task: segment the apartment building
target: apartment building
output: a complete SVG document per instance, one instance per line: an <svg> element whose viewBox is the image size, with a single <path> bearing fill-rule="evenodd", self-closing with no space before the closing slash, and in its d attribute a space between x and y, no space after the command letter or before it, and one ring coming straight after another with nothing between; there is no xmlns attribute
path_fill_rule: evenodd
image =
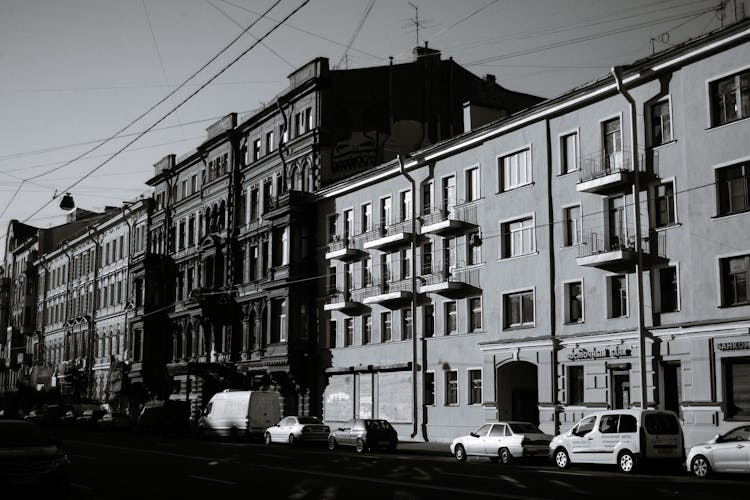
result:
<svg viewBox="0 0 750 500"><path fill-rule="evenodd" d="M389 418L403 436L446 441L492 419L532 420L550 433L566 430L593 409L650 406L675 410L682 418L688 445L708 438L747 418L750 386L750 334L748 201L749 71L750 23L743 21L636 62L526 110L415 152L400 163L393 161L320 191L319 212L328 219L317 231L319 262L319 320L326 381L323 416L332 423L360 416Z"/></svg>

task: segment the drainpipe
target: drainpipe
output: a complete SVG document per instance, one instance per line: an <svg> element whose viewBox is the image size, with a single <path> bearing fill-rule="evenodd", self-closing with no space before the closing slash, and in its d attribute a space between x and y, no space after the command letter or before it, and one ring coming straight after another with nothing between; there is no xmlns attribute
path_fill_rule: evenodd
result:
<svg viewBox="0 0 750 500"><path fill-rule="evenodd" d="M412 398L413 420L413 430L410 436L413 439L418 433L418 401L417 366L417 345L416 322L417 281L416 270L416 183L413 177L408 174L405 170L400 153L397 157L401 174L410 182L411 186L411 275L411 291L412 341Z"/></svg>
<svg viewBox="0 0 750 500"><path fill-rule="evenodd" d="M624 87L622 79L622 68L616 66L611 69L618 91L628 101L630 108L630 132L634 180L633 195L634 200L635 238L635 248L637 256L636 272L637 284L637 310L640 372L640 386L641 408L645 409L648 403L647 390L645 339L647 334L644 321L643 288L643 256L641 236L640 207L640 182L639 161L637 151L637 113L636 104L634 100Z"/></svg>
<svg viewBox="0 0 750 500"><path fill-rule="evenodd" d="M284 139L285 132L288 138L291 134L289 132L289 119L284 110L281 100L277 100L277 108L283 119L283 130L280 135L279 140L278 155L282 164L282 185L284 191L288 191L287 176L287 167L285 158L282 149L286 147L286 143ZM276 193L277 200L281 193Z"/></svg>

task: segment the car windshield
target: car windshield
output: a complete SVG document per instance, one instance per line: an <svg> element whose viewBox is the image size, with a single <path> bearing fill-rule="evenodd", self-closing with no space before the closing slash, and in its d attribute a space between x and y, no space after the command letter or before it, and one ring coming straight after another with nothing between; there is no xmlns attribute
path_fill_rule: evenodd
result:
<svg viewBox="0 0 750 500"><path fill-rule="evenodd" d="M366 425L367 429L374 430L382 430L391 429L391 425L387 421L383 420L367 420Z"/></svg>
<svg viewBox="0 0 750 500"><path fill-rule="evenodd" d="M517 434L520 433L537 433L541 434L543 432L537 427L530 423L522 422L513 422L508 424L513 432Z"/></svg>
<svg viewBox="0 0 750 500"><path fill-rule="evenodd" d="M319 424L320 420L316 417L310 416L307 416L303 417L299 417L298 420L300 424Z"/></svg>
<svg viewBox="0 0 750 500"><path fill-rule="evenodd" d="M658 413L656 414L649 414L645 415L645 427L648 433L654 435L673 435L679 433L679 423L673 415L664 413Z"/></svg>
<svg viewBox="0 0 750 500"><path fill-rule="evenodd" d="M0 421L0 447L5 448L10 448L34 446L48 446L53 445L53 441L45 431L32 423L24 422L12 422L8 421L4 422Z"/></svg>

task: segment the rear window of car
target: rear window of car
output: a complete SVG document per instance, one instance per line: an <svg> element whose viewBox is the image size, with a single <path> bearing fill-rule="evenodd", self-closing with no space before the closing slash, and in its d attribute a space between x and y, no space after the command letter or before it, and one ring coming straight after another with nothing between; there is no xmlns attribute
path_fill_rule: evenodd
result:
<svg viewBox="0 0 750 500"><path fill-rule="evenodd" d="M376 430L383 430L392 429L391 425L387 421L383 420L367 420L366 425L367 429Z"/></svg>
<svg viewBox="0 0 750 500"><path fill-rule="evenodd" d="M10 448L36 446L51 446L53 443L49 435L42 429L33 424L25 422L0 422L0 447L5 448Z"/></svg>
<svg viewBox="0 0 750 500"><path fill-rule="evenodd" d="M671 435L678 434L680 429L679 423L674 415L667 414L645 414L644 424L647 432L654 435Z"/></svg>
<svg viewBox="0 0 750 500"><path fill-rule="evenodd" d="M318 418L316 417L308 416L304 416L306 417L299 417L298 420L300 424L319 424L320 422Z"/></svg>
<svg viewBox="0 0 750 500"><path fill-rule="evenodd" d="M510 423L508 424L514 433L543 433L537 427L532 424L528 423L522 423L524 422L519 423Z"/></svg>

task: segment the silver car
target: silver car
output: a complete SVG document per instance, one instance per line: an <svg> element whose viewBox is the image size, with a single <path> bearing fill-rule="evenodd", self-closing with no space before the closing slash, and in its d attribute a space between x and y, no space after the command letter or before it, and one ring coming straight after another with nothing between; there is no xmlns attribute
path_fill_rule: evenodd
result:
<svg viewBox="0 0 750 500"><path fill-rule="evenodd" d="M526 457L547 457L552 436L544 433L534 424L527 422L510 421L484 424L474 432L454 439L450 446L451 452L458 461L465 461L468 456L481 456L488 457L493 462L499 462L506 464L515 458Z"/></svg>
<svg viewBox="0 0 750 500"><path fill-rule="evenodd" d="M313 443L311 442L323 443L327 442L330 428L322 423L317 417L311 416L289 416L284 418L277 424L266 429L264 433L264 443L269 444L276 442L292 445L299 443Z"/></svg>
<svg viewBox="0 0 750 500"><path fill-rule="evenodd" d="M696 476L702 478L708 477L713 472L733 472L746 473L750 472L750 426L746 425L734 429L723 435L718 435L706 443L693 446L688 453L686 462L687 470Z"/></svg>

